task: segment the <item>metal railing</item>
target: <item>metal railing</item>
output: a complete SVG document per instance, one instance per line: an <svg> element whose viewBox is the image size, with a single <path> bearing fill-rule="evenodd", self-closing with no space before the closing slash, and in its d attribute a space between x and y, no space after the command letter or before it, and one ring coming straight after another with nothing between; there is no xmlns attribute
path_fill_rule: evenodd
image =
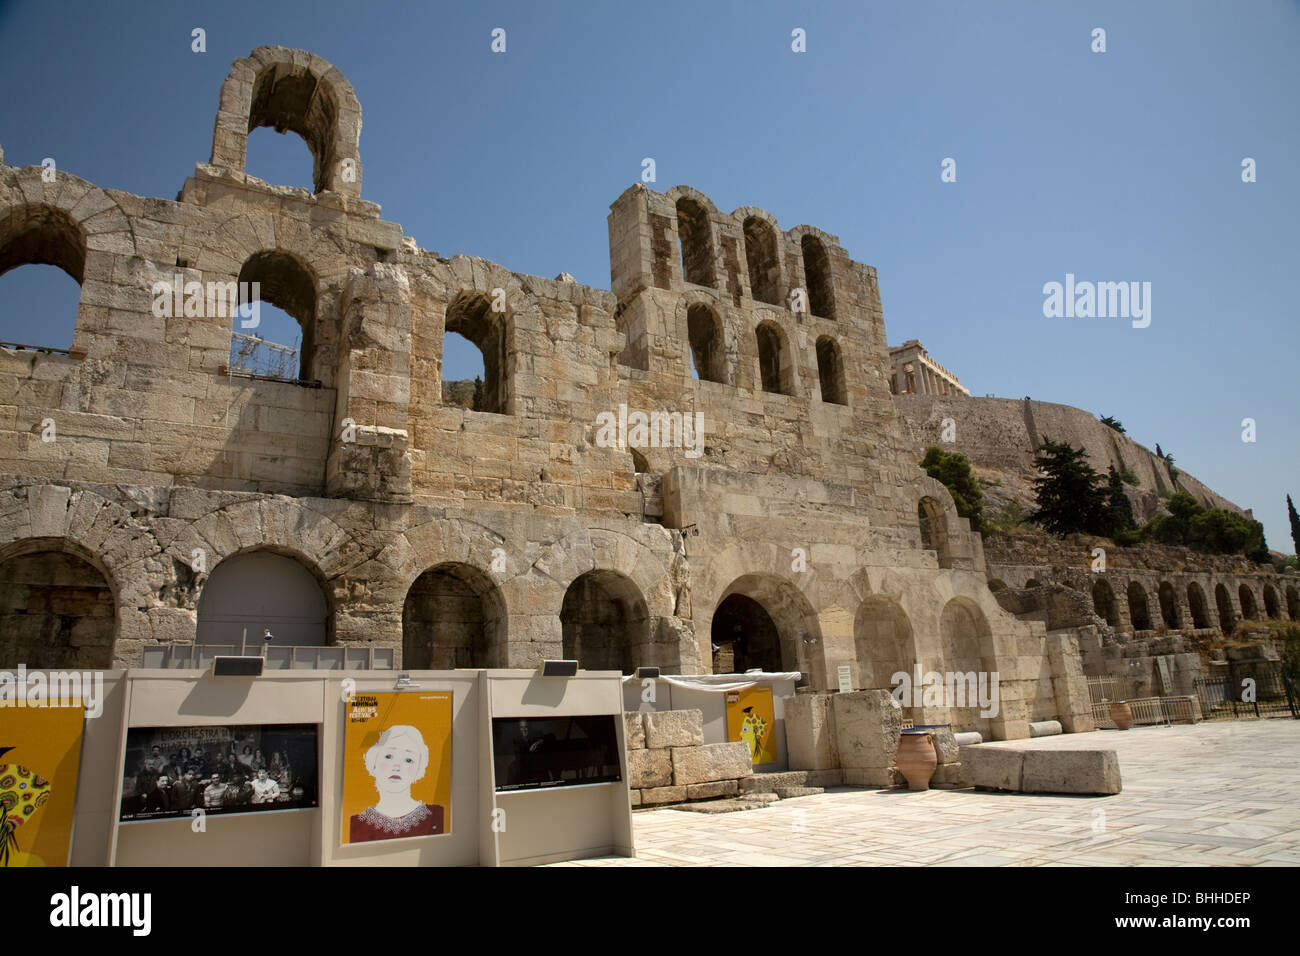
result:
<svg viewBox="0 0 1300 956"><path fill-rule="evenodd" d="M306 646L273 646L265 650L265 670L394 670L395 649L389 647ZM208 669L216 656L258 655L262 648L242 648L237 645L187 644L145 645L142 649L141 666L145 668L180 669Z"/></svg>
<svg viewBox="0 0 1300 956"><path fill-rule="evenodd" d="M1230 666L1226 674L1194 680L1195 691L1206 719L1223 719L1281 717L1300 718L1300 695L1276 663L1252 662L1251 666L1236 672Z"/></svg>

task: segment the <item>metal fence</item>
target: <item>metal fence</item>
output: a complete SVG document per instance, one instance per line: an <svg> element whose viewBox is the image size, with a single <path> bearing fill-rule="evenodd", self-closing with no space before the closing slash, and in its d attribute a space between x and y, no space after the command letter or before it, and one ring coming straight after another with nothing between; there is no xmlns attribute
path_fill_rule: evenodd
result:
<svg viewBox="0 0 1300 956"><path fill-rule="evenodd" d="M1279 665L1272 662L1251 662L1251 666L1238 669L1229 667L1224 674L1194 680L1195 690L1205 719L1235 719L1239 718L1288 717L1300 719L1300 698L1295 687L1286 679Z"/></svg>
<svg viewBox="0 0 1300 956"><path fill-rule="evenodd" d="M234 332L232 338L229 367L256 375L282 379L298 379L300 349L296 346L286 346L249 334Z"/></svg>
<svg viewBox="0 0 1300 956"><path fill-rule="evenodd" d="M292 669L331 670L394 670L394 649L390 647L303 646L274 646L265 649L265 670ZM262 653L263 648L248 648L235 645L174 644L170 645L147 645L142 648L142 666L148 668L207 669L215 657Z"/></svg>

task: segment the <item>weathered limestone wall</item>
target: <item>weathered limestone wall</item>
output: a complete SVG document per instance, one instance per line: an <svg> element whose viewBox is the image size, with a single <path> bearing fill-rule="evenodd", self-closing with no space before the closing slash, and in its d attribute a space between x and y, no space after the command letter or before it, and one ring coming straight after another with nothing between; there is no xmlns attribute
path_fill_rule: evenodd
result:
<svg viewBox="0 0 1300 956"><path fill-rule="evenodd" d="M993 720L936 707L931 718L1002 737L1025 736L1031 716L1072 720L1076 685L1051 636L1003 611L987 587L982 547L942 486L923 474L888 389L890 366L875 269L852 260L835 237L805 224L786 230L754 206L725 213L689 186L657 193L635 184L610 206L611 291L524 275L474 257L443 258L422 249L361 196L360 105L338 69L308 53L263 46L235 64L222 89L212 151L172 202L103 190L67 174L0 166L0 271L35 261L61 266L83 284L72 352L62 356L0 350L0 568L21 556L72 555L94 569L113 598L114 642L93 651L96 666L138 663L143 645L194 642L203 589L226 557L261 548L292 558L312 573L329 604L328 643L400 647L412 661L519 667L571 653L627 670L640 663L688 674L713 668L713 620L724 600L745 598L778 634L765 669L803 671L810 686L829 691L846 664L855 689L880 684L892 664L1000 672L1003 710ZM263 297L301 322L304 347L297 381L229 375L232 317L201 308L158 317L152 289L180 275L182 284L260 281ZM243 171L247 129L287 123L313 150L315 191L265 184ZM703 417L701 442L613 448L598 425L622 409ZM464 334L484 352L486 412L442 403L442 341L447 330ZM37 652L30 636L0 646L4 659ZM50 609L39 627L91 628ZM51 558L32 564L59 581ZM599 628L618 639L596 647ZM12 608L31 595L9 590Z"/></svg>

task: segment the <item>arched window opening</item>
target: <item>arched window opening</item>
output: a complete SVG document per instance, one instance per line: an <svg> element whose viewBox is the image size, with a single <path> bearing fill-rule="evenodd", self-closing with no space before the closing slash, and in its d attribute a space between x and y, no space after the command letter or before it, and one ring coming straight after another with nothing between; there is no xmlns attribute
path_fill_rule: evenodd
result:
<svg viewBox="0 0 1300 956"><path fill-rule="evenodd" d="M936 552L940 568L952 567L948 544L948 536L944 511L939 502L927 496L918 500L917 511L922 549Z"/></svg>
<svg viewBox="0 0 1300 956"><path fill-rule="evenodd" d="M842 357L838 344L832 338L823 336L818 339L816 347L822 402L847 405L847 394Z"/></svg>
<svg viewBox="0 0 1300 956"><path fill-rule="evenodd" d="M1205 595L1199 584L1192 582L1187 586L1187 597L1194 628L1201 629L1212 627Z"/></svg>
<svg viewBox="0 0 1300 956"><path fill-rule="evenodd" d="M1232 604L1228 590L1224 584L1218 584L1215 588L1216 607L1218 612L1220 628L1225 635L1231 634L1235 627L1237 622L1236 614Z"/></svg>
<svg viewBox="0 0 1300 956"><path fill-rule="evenodd" d="M1167 582L1161 582L1158 591L1158 596L1163 622L1166 628L1175 629L1181 627L1181 622L1177 600L1173 587Z"/></svg>
<svg viewBox="0 0 1300 956"><path fill-rule="evenodd" d="M284 131L274 132L267 128L256 128L249 131L245 168L247 174L270 184L297 186L314 191L314 159L307 143L299 137L283 135Z"/></svg>
<svg viewBox="0 0 1300 956"><path fill-rule="evenodd" d="M833 288L829 257L822 242L814 236L805 234L801 241L810 312L814 315L834 319L835 315Z"/></svg>
<svg viewBox="0 0 1300 956"><path fill-rule="evenodd" d="M1255 596L1249 585L1243 584L1239 586L1238 593L1243 617L1252 620L1258 619L1258 611Z"/></svg>
<svg viewBox="0 0 1300 956"><path fill-rule="evenodd" d="M315 576L299 560L267 550L255 550L234 555L219 562L204 585L198 604L197 643L236 646L244 644L251 648L260 647L265 629L272 630L275 646L324 646L329 643L329 611L325 594Z"/></svg>
<svg viewBox="0 0 1300 956"><path fill-rule="evenodd" d="M680 198L676 204L676 208L683 280L687 283L716 288L716 282L711 228L707 212L697 201L687 198Z"/></svg>
<svg viewBox="0 0 1300 956"><path fill-rule="evenodd" d="M322 83L305 67L283 63L268 66L257 75L254 85L248 123L248 132L264 127L271 127L278 133L291 131L299 135L306 144L313 157L313 192L320 192L327 189L336 172L333 168L339 158L334 155L334 139L338 116L338 104L330 83Z"/></svg>
<svg viewBox="0 0 1300 956"><path fill-rule="evenodd" d="M1277 592L1272 586L1266 585L1263 589L1263 597L1266 616L1271 619L1277 619L1281 617L1279 602Z"/></svg>
<svg viewBox="0 0 1300 956"><path fill-rule="evenodd" d="M775 230L766 220L752 215L744 221L743 228L746 257L752 298L757 301L778 305L782 304L780 296L780 271Z"/></svg>
<svg viewBox="0 0 1300 956"><path fill-rule="evenodd" d="M793 374L783 333L772 323L765 322L756 329L761 385L763 391L778 394L793 394Z"/></svg>
<svg viewBox="0 0 1300 956"><path fill-rule="evenodd" d="M504 314L492 311L490 297L481 293L461 293L447 308L445 327L447 334L455 333L476 347L482 359L482 386L473 388L482 395L476 403L476 410L500 414L509 414L509 401ZM462 373L468 366L453 353L452 357L457 359L457 367L449 367L444 338L443 381L448 382L449 375L456 375L458 367Z"/></svg>
<svg viewBox="0 0 1300 956"><path fill-rule="evenodd" d="M233 310L229 368L257 375L309 381L319 378L315 373L316 284L313 277L301 263L290 254L278 251L264 251L251 256L241 269L238 279L239 310Z"/></svg>
<svg viewBox="0 0 1300 956"><path fill-rule="evenodd" d="M1147 594L1140 583L1133 581L1128 585L1127 594L1130 615L1130 619L1135 630L1152 630L1152 625Z"/></svg>
<svg viewBox="0 0 1300 956"><path fill-rule="evenodd" d="M72 349L85 266L86 244L81 230L64 211L42 205L15 208L0 223L0 300L3 305L0 345L10 348L17 347L66 351Z"/></svg>
<svg viewBox="0 0 1300 956"><path fill-rule="evenodd" d="M721 383L725 382L725 354L720 319L707 305L695 304L688 308L688 333L693 377L701 380Z"/></svg>
<svg viewBox="0 0 1300 956"><path fill-rule="evenodd" d="M1099 580L1094 583L1092 590L1092 598L1095 611L1097 615L1103 618L1110 627L1114 628L1119 626L1119 617L1114 594L1108 582Z"/></svg>

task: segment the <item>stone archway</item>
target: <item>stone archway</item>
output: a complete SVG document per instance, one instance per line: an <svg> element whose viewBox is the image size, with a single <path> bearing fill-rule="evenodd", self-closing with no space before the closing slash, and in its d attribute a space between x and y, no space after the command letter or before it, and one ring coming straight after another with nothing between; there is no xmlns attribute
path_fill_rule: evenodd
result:
<svg viewBox="0 0 1300 956"><path fill-rule="evenodd" d="M445 562L423 572L411 586L404 601L402 617L403 666L408 669L490 668L507 666L507 616L500 590L484 572L464 562Z"/></svg>
<svg viewBox="0 0 1300 956"><path fill-rule="evenodd" d="M894 690L893 675L899 672L912 673L916 660L916 649L912 627L905 611L894 601L887 597L876 595L863 600L854 618L854 642L862 689Z"/></svg>
<svg viewBox="0 0 1300 956"><path fill-rule="evenodd" d="M324 646L331 643L332 616L326 595L316 574L299 559L268 549L256 549L238 553L223 560L214 568L200 595L197 610L196 644L260 647L265 629L271 629L276 646Z"/></svg>
<svg viewBox="0 0 1300 956"><path fill-rule="evenodd" d="M820 626L811 603L793 583L771 574L756 573L739 576L722 592L714 617L711 634L726 636L735 633L730 629L739 617L741 621L749 620L766 629L764 617L775 631L775 651L771 646L773 635L769 629L757 640L747 639L746 658L762 661L749 666L762 666L768 670L775 663L781 671L797 671L801 673L800 685L824 686L824 664L822 660ZM722 626L716 622L717 614L725 611ZM747 600L729 601L737 595Z"/></svg>
<svg viewBox="0 0 1300 956"><path fill-rule="evenodd" d="M1259 613L1254 593L1252 589L1247 585L1243 583L1238 587L1238 595L1243 618L1254 620L1259 618Z"/></svg>
<svg viewBox="0 0 1300 956"><path fill-rule="evenodd" d="M0 561L0 669L12 669L21 664L31 669L106 669L112 667L117 627L115 589L109 578L82 549L60 539L32 539Z"/></svg>
<svg viewBox="0 0 1300 956"><path fill-rule="evenodd" d="M1127 588L1127 599L1131 623L1135 631L1152 630L1152 624L1147 593L1144 587L1137 581L1131 581Z"/></svg>
<svg viewBox="0 0 1300 956"><path fill-rule="evenodd" d="M1265 613L1269 619L1277 619L1281 617L1280 605L1277 592L1270 584L1263 587L1263 597Z"/></svg>
<svg viewBox="0 0 1300 956"><path fill-rule="evenodd" d="M953 728L957 731L975 730L989 738L991 734L990 718L980 715L980 706L970 706L970 691L978 687L981 677L986 683L992 681L992 672L997 670L991 627L981 608L970 598L954 597L944 606L940 619L940 633L944 670L957 675L975 675L975 688L967 682L967 706L957 707L954 702L949 702Z"/></svg>
<svg viewBox="0 0 1300 956"><path fill-rule="evenodd" d="M577 660L581 668L587 670L618 670L630 675L637 666L654 664L649 615L645 599L632 579L613 571L596 569L577 576L566 591L561 610L563 652L566 659Z"/></svg>
<svg viewBox="0 0 1300 956"><path fill-rule="evenodd" d="M1092 587L1092 598L1095 611L1097 615L1103 618L1110 627L1115 628L1119 626L1120 620L1115 596L1108 582L1104 580L1097 580Z"/></svg>
<svg viewBox="0 0 1300 956"><path fill-rule="evenodd" d="M1170 583L1166 581L1159 584L1158 591L1158 597L1161 613L1161 617L1165 627L1169 629L1177 629L1181 627L1181 619L1176 595L1174 589Z"/></svg>
<svg viewBox="0 0 1300 956"><path fill-rule="evenodd" d="M1220 628L1225 635L1233 631L1237 623L1237 619L1227 587L1221 583L1215 587L1215 596Z"/></svg>
<svg viewBox="0 0 1300 956"><path fill-rule="evenodd" d="M713 673L743 673L751 669L773 672L783 671L781 640L778 627L761 604L745 594L730 594L718 606L714 613L711 626L711 638L713 650L712 667Z"/></svg>
<svg viewBox="0 0 1300 956"><path fill-rule="evenodd" d="M1198 629L1203 629L1211 627L1206 598L1203 589L1195 582L1190 582L1187 587L1187 599L1193 622L1193 626Z"/></svg>

